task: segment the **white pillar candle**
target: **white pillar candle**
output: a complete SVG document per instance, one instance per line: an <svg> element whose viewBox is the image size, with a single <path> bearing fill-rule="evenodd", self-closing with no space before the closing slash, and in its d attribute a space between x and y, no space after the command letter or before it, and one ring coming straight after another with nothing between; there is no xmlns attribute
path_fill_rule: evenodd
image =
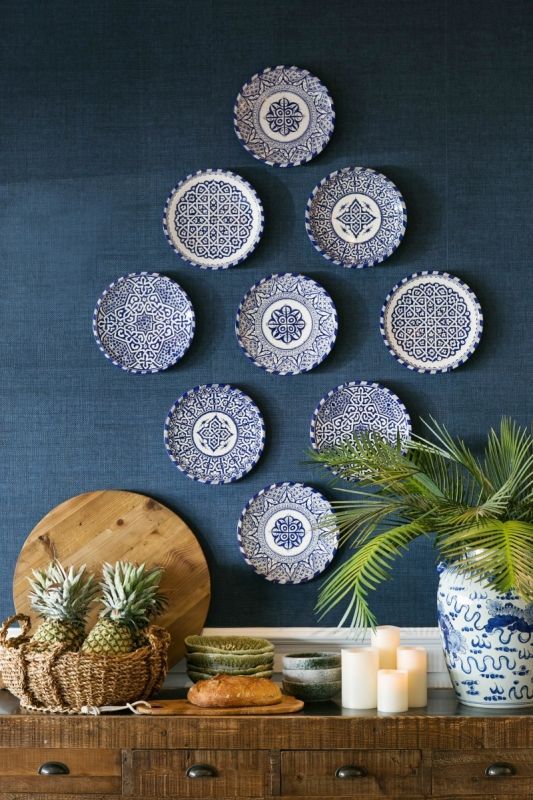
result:
<svg viewBox="0 0 533 800"><path fill-rule="evenodd" d="M423 707L427 705L427 652L425 648L412 646L400 646L397 651L397 668L408 672L408 699L409 707L414 708Z"/></svg>
<svg viewBox="0 0 533 800"><path fill-rule="evenodd" d="M371 633L371 645L379 649L379 663L380 669L396 669L396 651L400 642L400 629L395 626L379 626Z"/></svg>
<svg viewBox="0 0 533 800"><path fill-rule="evenodd" d="M377 707L378 711L390 713L405 712L408 708L408 674L406 670L384 669L378 670L378 686Z"/></svg>
<svg viewBox="0 0 533 800"><path fill-rule="evenodd" d="M343 708L360 709L372 709L377 707L377 673L379 665L379 653L376 648L360 646L341 650L342 678L342 704Z"/></svg>

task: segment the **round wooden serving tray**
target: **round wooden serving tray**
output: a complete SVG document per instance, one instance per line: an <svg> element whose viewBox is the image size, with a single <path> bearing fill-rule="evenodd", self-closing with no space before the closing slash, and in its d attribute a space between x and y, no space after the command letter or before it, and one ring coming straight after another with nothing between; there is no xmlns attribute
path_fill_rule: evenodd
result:
<svg viewBox="0 0 533 800"><path fill-rule="evenodd" d="M88 569L98 575L103 562L122 560L162 567L166 570L160 587L169 599L168 609L155 621L170 632L172 639L169 651L169 667L178 662L185 653L184 637L202 632L210 601L210 580L207 564L197 539L181 518L160 503L146 496L126 491L102 490L73 497L54 508L37 524L24 543L16 565L14 577L14 603L17 613L29 614L35 627L37 619L28 602L29 585L27 579L33 569L45 567L53 558L58 558L65 566L86 564ZM88 620L88 628L96 621L98 611L96 607Z"/></svg>

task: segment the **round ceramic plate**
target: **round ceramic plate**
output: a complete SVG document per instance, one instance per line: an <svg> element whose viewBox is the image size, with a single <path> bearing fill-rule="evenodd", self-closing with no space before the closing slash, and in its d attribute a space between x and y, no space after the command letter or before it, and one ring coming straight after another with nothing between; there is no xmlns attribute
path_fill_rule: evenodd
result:
<svg viewBox="0 0 533 800"><path fill-rule="evenodd" d="M131 373L142 374L159 372L172 366L181 359L189 347L194 336L195 324L194 310L186 293L177 283L156 273L140 272L121 277L104 290L98 301L93 314L93 333L100 349L113 364Z"/></svg>
<svg viewBox="0 0 533 800"><path fill-rule="evenodd" d="M400 244L406 229L406 209L403 197L393 182L382 174L368 168L350 167L329 174L313 191L308 202L306 212L306 229L313 246L327 259L345 267L362 268L380 263L392 254Z"/></svg>
<svg viewBox="0 0 533 800"><path fill-rule="evenodd" d="M425 271L408 276L393 288L387 297L381 313L380 326L385 343L392 355L402 364L412 370L431 373L446 372L459 366L469 358L478 346L483 328L483 314L477 298L470 288L460 279L445 272Z"/></svg>
<svg viewBox="0 0 533 800"><path fill-rule="evenodd" d="M295 584L309 581L324 571L335 555L338 545L338 529L331 524L332 506L321 493L301 483L285 482L273 484L252 497L242 512L238 526L238 536L239 546L245 560L257 573L274 582Z"/></svg>
<svg viewBox="0 0 533 800"><path fill-rule="evenodd" d="M322 362L330 352L336 339L338 323L336 309L329 295L322 286L306 276L286 273L273 275L263 279L250 288L240 304L236 320L236 334L240 345L253 363L271 373L286 375L309 371Z"/></svg>
<svg viewBox="0 0 533 800"><path fill-rule="evenodd" d="M335 117L333 102L328 91L321 81L306 70L293 66L279 66L268 68L253 76L242 88L236 100L234 111L234 125L236 134L243 145L254 157L270 165L279 167L296 166L309 161L324 149L332 135Z"/></svg>
<svg viewBox="0 0 533 800"><path fill-rule="evenodd" d="M224 269L240 263L250 255L257 245L262 235L264 218L262 204L254 189L241 177L231 172L220 170L206 170L188 176L175 187L167 200L163 220L164 231L170 245L185 261L205 269Z"/></svg>
<svg viewBox="0 0 533 800"><path fill-rule="evenodd" d="M376 432L392 443L396 443L399 435L401 441L407 441L410 437L412 428L409 415L404 405L392 391L376 383L358 381L345 383L333 389L322 398L313 415L310 435L313 448L320 452L341 444L361 432Z"/></svg>
<svg viewBox="0 0 533 800"><path fill-rule="evenodd" d="M183 394L171 408L165 422L164 441L169 456L178 468L191 478L204 483L228 483L238 480L250 471L260 458L264 445L265 433L262 415L251 398L238 389L228 385L208 384L193 389Z"/></svg>

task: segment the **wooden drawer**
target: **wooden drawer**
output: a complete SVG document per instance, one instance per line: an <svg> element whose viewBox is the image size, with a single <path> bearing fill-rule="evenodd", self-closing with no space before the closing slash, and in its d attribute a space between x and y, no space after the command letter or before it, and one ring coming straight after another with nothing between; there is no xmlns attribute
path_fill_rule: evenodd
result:
<svg viewBox="0 0 533 800"><path fill-rule="evenodd" d="M402 795L407 798L421 797L424 793L421 752L417 750L391 750L369 751L336 750L338 751L284 751L281 755L281 794L311 797L318 796L389 797Z"/></svg>
<svg viewBox="0 0 533 800"><path fill-rule="evenodd" d="M218 750L138 750L133 752L132 761L132 782L133 794L138 796L163 798L170 797L174 798L263 797L270 792L270 764L268 752L262 751ZM205 769L193 769L196 767L204 767ZM202 772L206 774L193 776Z"/></svg>
<svg viewBox="0 0 533 800"><path fill-rule="evenodd" d="M121 795L121 751L106 749L61 749L43 748L31 749L30 748L0 748L0 792L35 793L40 798L48 794L60 794ZM69 771L65 774L39 774L39 769L46 770L53 773L54 769L53 764L62 765Z"/></svg>
<svg viewBox="0 0 533 800"><path fill-rule="evenodd" d="M459 797L477 794L492 797L515 795L521 799L533 797L533 750L524 749L508 751L434 751L432 759L432 783L434 796L445 796L453 794ZM490 776L485 772L492 764L492 772L501 773ZM498 765L505 765L499 770ZM504 774L510 771L514 774Z"/></svg>

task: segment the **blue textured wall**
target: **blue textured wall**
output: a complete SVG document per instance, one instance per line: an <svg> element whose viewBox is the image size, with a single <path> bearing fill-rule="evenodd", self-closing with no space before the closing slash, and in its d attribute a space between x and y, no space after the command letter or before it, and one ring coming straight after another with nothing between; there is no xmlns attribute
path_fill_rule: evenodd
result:
<svg viewBox="0 0 533 800"><path fill-rule="evenodd" d="M325 391L347 379L378 380L399 393L414 417L431 414L474 442L504 413L529 421L533 350L529 324L533 283L532 156L533 17L530 2L408 0L294 0L286 2L123 0L12 2L2 4L2 87L0 91L1 405L1 616L10 612L12 569L25 535L52 506L79 492L99 488L123 488L151 494L182 514L197 534L208 557L213 578L212 625L311 625L318 582L298 587L271 586L244 565L236 544L236 525L242 507L255 491L276 480L305 480L329 492L328 479L304 463L311 412ZM447 269L468 281L484 307L486 327L481 347L467 365L448 375L413 375L389 356L379 334L379 312L386 293L404 275L426 268ZM100 290L121 273L142 269L160 271L173 277L188 291L197 312L197 334L191 350L177 368L154 376L130 376L107 363L92 340L91 314ZM299 270L321 281L338 304L341 333L332 355L312 373L286 378L268 375L247 361L233 337L234 314L244 291L264 274ZM306 197L323 175L351 163L381 169L397 183L406 198L409 219L407 237L397 253L382 266L357 272L330 265L309 245L303 222ZM337 107L337 130L323 154L308 165L285 171L262 166L243 150L232 130L232 103L242 83L260 68L281 63L307 67L329 86ZM269 439L261 463L248 477L230 486L202 486L179 474L164 451L162 429L168 406L187 388L206 381L229 382L249 392L263 410ZM233 169L253 183L265 203L266 229L263 241L248 262L225 273L202 272L181 262L170 250L161 230L161 212L169 189L185 174L206 167ZM375 605L381 622L430 626L435 620L433 553L421 545L397 565L396 579L380 592Z"/></svg>

